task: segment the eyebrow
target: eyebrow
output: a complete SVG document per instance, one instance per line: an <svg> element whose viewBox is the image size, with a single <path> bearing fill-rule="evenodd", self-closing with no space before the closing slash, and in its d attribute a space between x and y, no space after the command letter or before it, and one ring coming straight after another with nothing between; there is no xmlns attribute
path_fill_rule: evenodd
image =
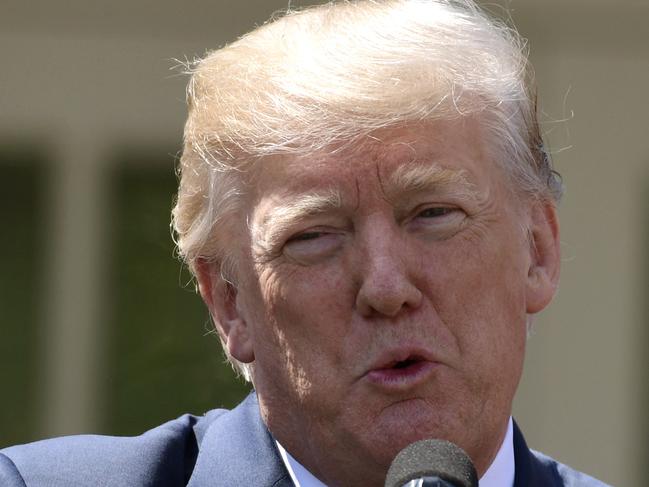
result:
<svg viewBox="0 0 649 487"><path fill-rule="evenodd" d="M461 170L446 168L434 163L421 164L415 163L400 166L391 176L385 188L387 196L397 196L403 194L410 194L428 191L447 192L474 199L478 196L475 185L468 180L466 170Z"/></svg>
<svg viewBox="0 0 649 487"><path fill-rule="evenodd" d="M286 230L305 218L340 209L342 205L342 197L339 191L331 189L324 192L303 194L289 200L285 203L273 207L265 214L260 224L251 226L254 250L258 253L271 253Z"/></svg>

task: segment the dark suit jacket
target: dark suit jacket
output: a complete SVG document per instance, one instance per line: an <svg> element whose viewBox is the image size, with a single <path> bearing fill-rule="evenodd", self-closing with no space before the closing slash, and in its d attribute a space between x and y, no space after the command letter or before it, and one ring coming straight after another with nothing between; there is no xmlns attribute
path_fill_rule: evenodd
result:
<svg viewBox="0 0 649 487"><path fill-rule="evenodd" d="M277 450L274 441L260 417L256 395L253 393L234 410L214 410L201 417L185 415L136 437L73 436L41 441L0 450L0 487L137 487L141 486L172 487L214 487L219 486L294 487ZM602 483L538 453L529 450L519 430L515 426L514 439L516 470L515 487L603 487Z"/></svg>

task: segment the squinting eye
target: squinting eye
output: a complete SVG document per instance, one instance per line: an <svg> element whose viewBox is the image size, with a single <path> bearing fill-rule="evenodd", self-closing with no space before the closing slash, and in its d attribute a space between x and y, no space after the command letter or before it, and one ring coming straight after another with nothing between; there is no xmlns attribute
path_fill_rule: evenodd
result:
<svg viewBox="0 0 649 487"><path fill-rule="evenodd" d="M295 261L304 265L314 264L330 256L338 250L343 243L344 238L342 234L338 232L322 231L307 231L291 237L284 245L283 253L287 256Z"/></svg>
<svg viewBox="0 0 649 487"><path fill-rule="evenodd" d="M467 215L462 208L454 206L423 206L414 211L414 217L408 220L408 229L425 238L432 240L445 240L452 237L461 230L466 220Z"/></svg>
<svg viewBox="0 0 649 487"><path fill-rule="evenodd" d="M424 210L417 214L418 217L426 218L430 218L441 217L451 213L455 211L455 209L450 207L432 207Z"/></svg>
<svg viewBox="0 0 649 487"><path fill-rule="evenodd" d="M294 241L304 241L316 239L324 235L323 232L306 232L293 237L289 240L289 242Z"/></svg>

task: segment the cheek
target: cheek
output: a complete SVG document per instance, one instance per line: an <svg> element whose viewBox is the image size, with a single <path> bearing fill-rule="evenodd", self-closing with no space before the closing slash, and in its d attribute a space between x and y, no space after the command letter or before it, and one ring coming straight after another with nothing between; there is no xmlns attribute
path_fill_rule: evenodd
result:
<svg viewBox="0 0 649 487"><path fill-rule="evenodd" d="M338 336L344 329L354 305L354 295L349 274L344 265L328 265L311 267L297 267L290 272L275 278L275 285L272 294L267 295L267 301L270 306L270 313L275 316L284 323L287 329L292 329L293 333L308 335L313 333L324 336L331 335Z"/></svg>
<svg viewBox="0 0 649 487"><path fill-rule="evenodd" d="M264 293L263 300L265 306L264 329L260 331L260 338L271 342L274 353L284 357L291 374L300 376L302 380L318 381L329 380L328 376L344 364L346 338L350 332L349 326L353 303L350 300L350 284L341 268L316 269L308 268L295 268L290 273L262 275Z"/></svg>
<svg viewBox="0 0 649 487"><path fill-rule="evenodd" d="M503 354L521 355L525 340L526 330L525 284L526 280L525 253L519 234L512 231L479 236L473 235L464 236L443 248L436 249L435 255L429 258L438 264L427 267L428 293L441 320L455 337L462 355L470 361L481 361L483 366L501 361ZM495 235L502 235L496 240Z"/></svg>

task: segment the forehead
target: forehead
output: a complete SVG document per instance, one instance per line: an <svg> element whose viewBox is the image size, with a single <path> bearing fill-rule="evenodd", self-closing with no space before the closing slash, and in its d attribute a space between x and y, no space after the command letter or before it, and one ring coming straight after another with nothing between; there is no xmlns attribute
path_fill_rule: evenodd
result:
<svg viewBox="0 0 649 487"><path fill-rule="evenodd" d="M345 186L351 186L359 190L375 181L385 192L417 189L418 184L435 181L449 184L485 186L493 179L502 179L477 120L467 118L449 121L415 124L378 131L353 144L314 154L298 156L279 156L259 162L250 182L250 188L256 201L271 194L280 199L294 193L307 193L319 189L326 192L326 188L338 189Z"/></svg>

